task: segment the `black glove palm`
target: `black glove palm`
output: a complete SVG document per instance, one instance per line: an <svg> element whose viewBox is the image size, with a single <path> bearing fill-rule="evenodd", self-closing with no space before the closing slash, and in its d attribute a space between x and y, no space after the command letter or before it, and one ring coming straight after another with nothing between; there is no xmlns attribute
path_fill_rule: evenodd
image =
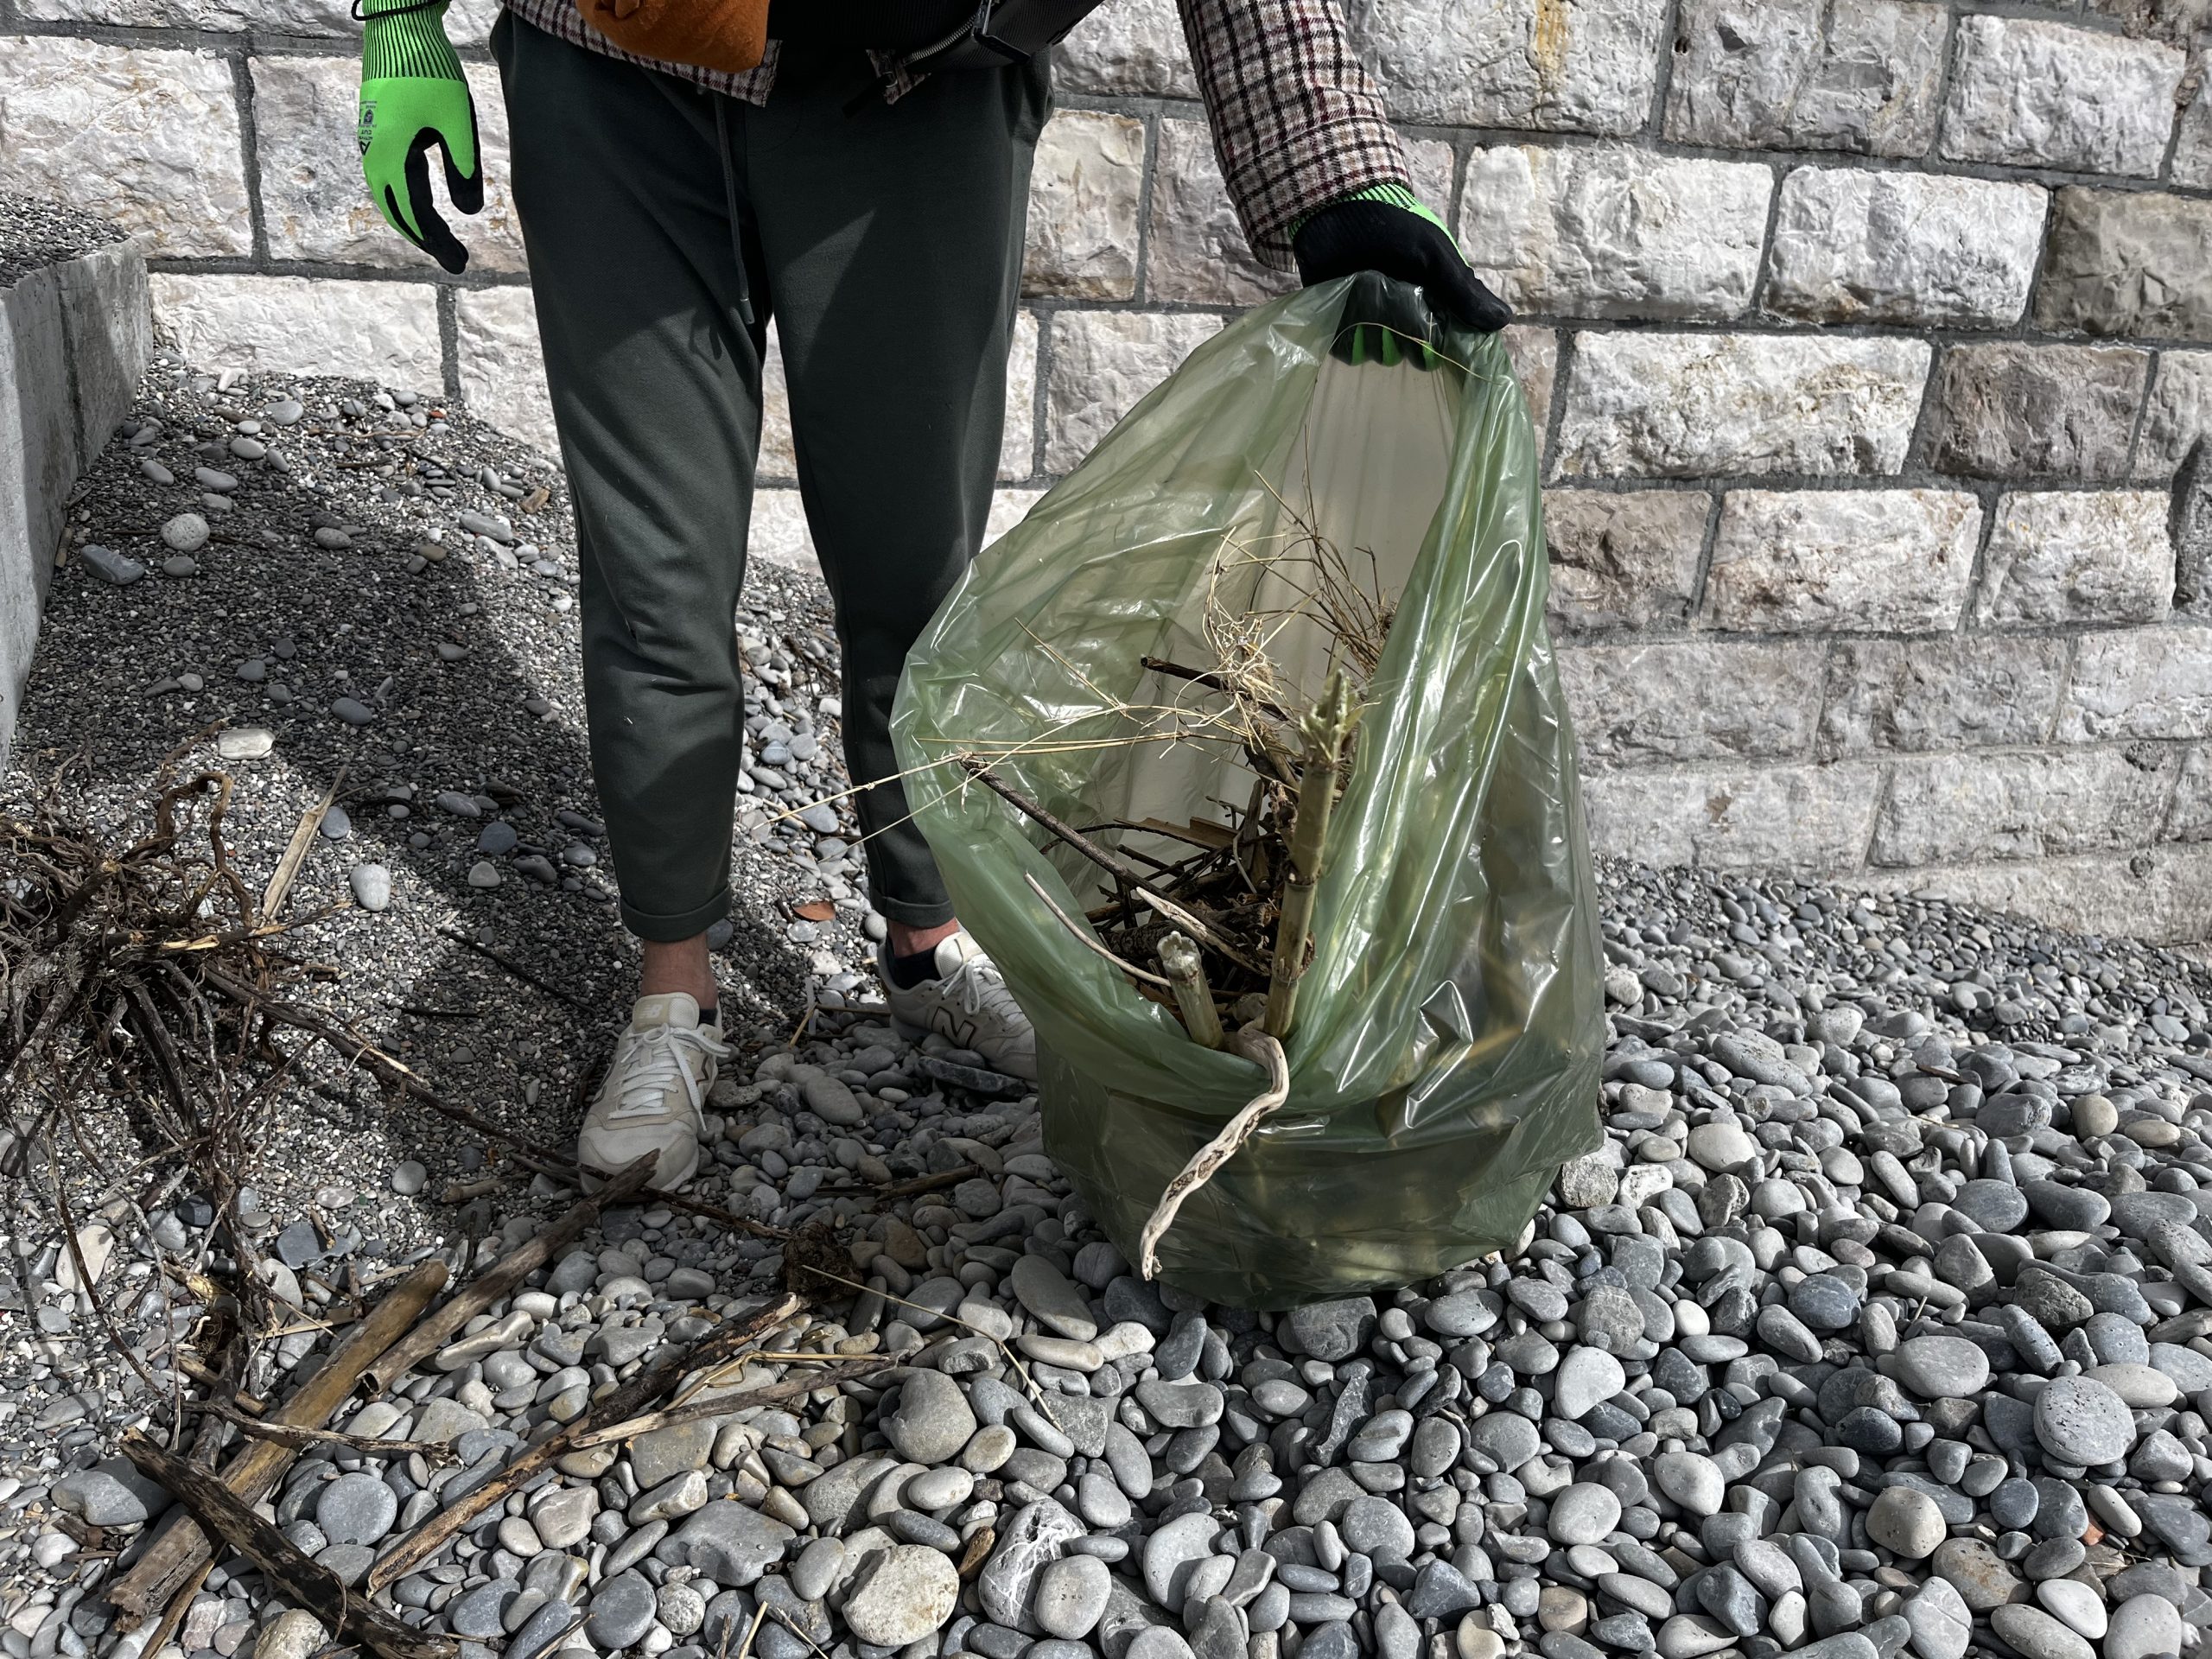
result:
<svg viewBox="0 0 2212 1659"><path fill-rule="evenodd" d="M1293 251L1303 283L1309 285L1357 273L1376 273L1389 281L1357 284L1349 299L1337 355L1395 361L1395 338L1435 346L1440 334L1434 312L1480 333L1503 328L1512 319L1510 308L1476 277L1454 240L1433 215L1384 200L1353 198L1327 205L1306 218L1293 235Z"/></svg>

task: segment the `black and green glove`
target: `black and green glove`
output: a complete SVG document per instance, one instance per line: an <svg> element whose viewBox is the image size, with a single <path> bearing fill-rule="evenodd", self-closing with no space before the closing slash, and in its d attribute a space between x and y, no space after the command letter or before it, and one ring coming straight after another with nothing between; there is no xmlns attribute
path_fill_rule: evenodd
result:
<svg viewBox="0 0 2212 1659"><path fill-rule="evenodd" d="M434 144L441 147L448 196L459 212L474 215L483 206L483 182L475 115L463 68L443 29L447 0L355 0L365 27L358 134L366 184L372 198L396 232L434 257L447 271L458 273L467 266L467 253L435 210L427 154Z"/></svg>
<svg viewBox="0 0 2212 1659"><path fill-rule="evenodd" d="M1511 321L1511 309L1476 277L1464 254L1440 218L1402 186L1386 184L1327 205L1300 219L1293 233L1293 249L1302 281L1307 285L1364 272L1387 280L1358 283L1351 292L1334 354L1351 362L1408 360L1426 368L1442 334L1436 313L1479 332L1496 332Z"/></svg>

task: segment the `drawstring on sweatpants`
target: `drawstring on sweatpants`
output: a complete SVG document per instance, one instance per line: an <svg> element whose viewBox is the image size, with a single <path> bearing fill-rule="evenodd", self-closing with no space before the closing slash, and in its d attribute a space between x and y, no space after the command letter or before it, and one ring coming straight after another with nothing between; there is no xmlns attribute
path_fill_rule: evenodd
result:
<svg viewBox="0 0 2212 1659"><path fill-rule="evenodd" d="M741 324L749 331L755 321L750 292L739 211L734 159L731 147L725 99L720 95L714 95L715 115L737 283L736 308Z"/></svg>

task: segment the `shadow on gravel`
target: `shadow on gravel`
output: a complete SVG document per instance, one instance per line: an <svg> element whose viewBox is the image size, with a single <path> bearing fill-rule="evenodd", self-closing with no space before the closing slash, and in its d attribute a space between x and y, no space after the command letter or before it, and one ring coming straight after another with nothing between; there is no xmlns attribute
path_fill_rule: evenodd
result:
<svg viewBox="0 0 2212 1659"><path fill-rule="evenodd" d="M376 389L353 383L265 378L199 396L156 366L132 419L160 418L167 430L151 442L111 441L80 486L72 517L92 541L147 567L145 576L118 588L73 557L55 575L9 789L67 766L66 810L112 827L181 745L180 769L220 765L238 780L228 826L249 881L266 880L304 810L333 788L352 826L342 841L318 836L285 913L298 923L292 947L340 970L324 1000L387 1043L456 1102L563 1140L634 993L635 946L619 923L585 746L575 613L553 608L576 568L563 484L546 458L456 414L450 431L378 443L365 428L338 440L315 413L327 399L371 400ZM768 859L740 840L733 938L720 954L729 1023L790 1026L805 1007L810 962L788 943ZM304 421L261 434L291 471L226 454L233 422L290 395L308 407ZM331 1071L318 1092L340 1107L338 1128L365 1128L377 1093L364 1074ZM216 722L274 734L267 758L219 760L214 742L193 741ZM747 601L786 608L820 607L796 578L755 565ZM456 529L463 512L512 518L519 567ZM347 872L364 861L391 870L391 908L372 915L351 900ZM162 525L181 512L202 513L212 531L187 569L161 538ZM568 995L549 995L440 931L465 932ZM227 512L205 505L195 466L235 476ZM477 478L488 466L537 506L532 512ZM430 528L444 529L447 556L427 563L419 551ZM473 886L469 872L488 862L497 886ZM141 463L149 460L175 475L164 485Z"/></svg>

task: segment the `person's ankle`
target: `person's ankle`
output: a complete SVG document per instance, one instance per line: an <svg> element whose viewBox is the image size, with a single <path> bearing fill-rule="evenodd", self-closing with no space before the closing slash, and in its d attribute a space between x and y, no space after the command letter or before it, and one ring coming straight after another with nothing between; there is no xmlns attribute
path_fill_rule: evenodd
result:
<svg viewBox="0 0 2212 1659"><path fill-rule="evenodd" d="M702 1022L719 1023L719 994L702 933L690 939L671 943L648 942L644 943L639 988L639 997L680 993L691 996L698 1007Z"/></svg>
<svg viewBox="0 0 2212 1659"><path fill-rule="evenodd" d="M893 957L918 956L933 950L937 945L959 931L959 923L956 918L941 924L925 928L916 928L894 921L888 923L887 943Z"/></svg>

